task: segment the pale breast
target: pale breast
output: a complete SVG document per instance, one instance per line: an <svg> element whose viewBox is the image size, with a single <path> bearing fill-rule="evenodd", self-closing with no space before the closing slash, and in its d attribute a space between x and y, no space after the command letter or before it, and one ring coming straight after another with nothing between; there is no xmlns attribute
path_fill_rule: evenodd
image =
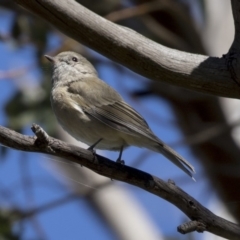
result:
<svg viewBox="0 0 240 240"><path fill-rule="evenodd" d="M123 138L121 133L96 119L89 116L85 114L83 110L70 96L68 92L58 88L52 90L51 98L51 102L53 110L58 121L65 131L66 131L71 135L78 140L90 145L94 144L96 142L101 138L104 140L98 144L97 148L101 149L118 150L123 146L127 146L128 145Z"/></svg>
<svg viewBox="0 0 240 240"><path fill-rule="evenodd" d="M81 107L76 104L70 97L68 93L61 88L52 90L51 99L51 104L56 117L58 121L66 131L73 135L72 133L74 133L74 129L76 129L83 128L83 124L90 121L90 120L87 116L83 111Z"/></svg>

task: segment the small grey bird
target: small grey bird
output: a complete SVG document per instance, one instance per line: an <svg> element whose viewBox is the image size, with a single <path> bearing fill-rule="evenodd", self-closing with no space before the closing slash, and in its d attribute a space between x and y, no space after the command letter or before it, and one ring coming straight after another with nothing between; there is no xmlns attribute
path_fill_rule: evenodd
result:
<svg viewBox="0 0 240 240"><path fill-rule="evenodd" d="M89 145L91 150L95 146L99 149L111 150L120 152L117 162L122 162L121 158L123 149L132 145L139 147L143 147L162 154L181 169L187 174L194 179L192 173L195 172L193 166L177 153L163 142L152 132L147 123L140 114L136 112L133 108L126 103L118 93L98 77L96 70L89 61L79 54L74 52L63 52L54 57L44 55L53 65L51 100L52 107L58 121L67 132L75 138Z"/></svg>

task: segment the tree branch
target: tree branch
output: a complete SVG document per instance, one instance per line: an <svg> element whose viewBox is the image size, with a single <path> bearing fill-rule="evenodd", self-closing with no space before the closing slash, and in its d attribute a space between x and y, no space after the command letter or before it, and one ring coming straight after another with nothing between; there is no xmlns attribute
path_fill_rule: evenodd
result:
<svg viewBox="0 0 240 240"><path fill-rule="evenodd" d="M166 200L174 205L187 215L192 221L189 223L179 226L179 232L184 233L195 231L201 232L208 231L214 234L233 240L238 240L240 236L240 227L237 225L217 216L203 206L195 199L176 186L174 182L170 180L166 182L154 176L131 167L119 164L99 155L95 154L88 150L72 145L66 143L57 139L48 136L39 126L34 124L32 129L37 136L26 136L4 127L0 126L0 143L8 147L23 151L43 153L64 158L68 160L82 165L101 175L124 182L125 182L143 189Z"/></svg>
<svg viewBox="0 0 240 240"><path fill-rule="evenodd" d="M38 0L34 1L28 0L13 0L18 4L46 20L52 24L61 31L79 42L93 49L115 61L144 76L151 79L164 82L196 91L204 93L233 98L240 98L239 84L236 80L239 71L234 72L237 68L232 68L232 58L227 55L221 58L211 57L183 52L168 48L154 42L146 38L134 31L111 22L97 15L79 4L73 0ZM235 4L236 0L231 1L237 7L236 11L239 11L239 4Z"/></svg>

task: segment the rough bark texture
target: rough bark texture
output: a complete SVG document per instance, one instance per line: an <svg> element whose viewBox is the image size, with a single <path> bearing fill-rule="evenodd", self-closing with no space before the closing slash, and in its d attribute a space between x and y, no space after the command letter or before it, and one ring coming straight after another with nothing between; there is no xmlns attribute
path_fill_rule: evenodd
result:
<svg viewBox="0 0 240 240"><path fill-rule="evenodd" d="M229 239L238 240L240 236L240 227L237 225L217 216L203 206L196 200L174 184L172 180L166 182L152 175L136 169L123 165L119 164L101 156L93 153L89 151L48 136L39 126L34 124L32 128L37 137L33 137L20 134L12 130L0 126L0 143L8 147L23 151L43 153L65 158L70 161L77 163L90 169L97 173L110 178L125 182L143 189L164 199L176 206L190 218L194 222L182 225L178 227L179 232L184 233L195 231L201 232L208 231L212 233Z"/></svg>
<svg viewBox="0 0 240 240"><path fill-rule="evenodd" d="M148 78L158 81L162 81L196 91L221 96L236 98L240 98L239 86L237 83L235 75L227 69L232 69L233 55L221 58L211 57L183 52L165 47L144 37L136 32L127 28L115 24L99 16L72 0L39 0L35 1L25 0L15 0L15 2L37 15L48 21L61 31L83 44L120 63L132 70ZM236 10L239 7L236 3Z"/></svg>

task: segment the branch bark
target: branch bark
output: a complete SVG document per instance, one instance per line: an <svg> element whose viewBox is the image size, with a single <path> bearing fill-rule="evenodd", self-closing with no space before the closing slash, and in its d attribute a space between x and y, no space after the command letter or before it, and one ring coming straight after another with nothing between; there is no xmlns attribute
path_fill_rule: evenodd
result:
<svg viewBox="0 0 240 240"><path fill-rule="evenodd" d="M88 150L72 145L66 143L57 139L48 136L39 126L34 124L32 128L36 136L26 136L4 127L0 126L0 143L8 147L19 150L30 152L36 152L43 153L64 158L68 160L79 164L88 168L97 173L106 177L128 183L143 189L164 199L176 206L191 219L190 223L184 224L178 227L179 232L183 233L187 233L192 231L196 231L200 232L207 231L228 239L237 240L240 238L240 227L236 224L230 222L222 218L217 216L203 206L196 200L181 189L176 186L174 182L170 180L166 182L152 175L125 165L119 164L99 155L95 154Z"/></svg>
<svg viewBox="0 0 240 240"><path fill-rule="evenodd" d="M61 31L79 42L93 49L115 61L144 76L151 79L164 82L196 91L209 94L233 98L240 98L239 83L238 79L240 74L235 66L238 59L238 55L228 54L221 58L211 57L183 52L168 48L154 42L146 38L134 31L111 22L99 16L85 8L73 0L38 0L34 1L28 0L13 0L18 4L46 20L52 24ZM235 0L231 0L234 7L233 11L237 13L240 9L239 3ZM234 49L239 48L235 43ZM238 15L234 13L234 18ZM236 34L235 38L238 38L238 34ZM238 40L233 41L238 43Z"/></svg>

